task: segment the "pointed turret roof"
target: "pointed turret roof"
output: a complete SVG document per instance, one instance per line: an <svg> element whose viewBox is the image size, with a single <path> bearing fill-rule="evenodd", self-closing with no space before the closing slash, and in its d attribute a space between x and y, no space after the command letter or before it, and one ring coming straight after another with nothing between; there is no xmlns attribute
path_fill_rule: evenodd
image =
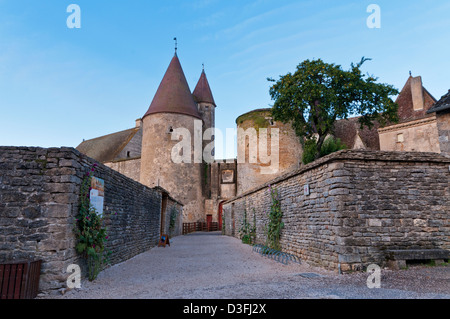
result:
<svg viewBox="0 0 450 319"><path fill-rule="evenodd" d="M200 78L195 89L193 93L194 99L197 103L201 103L201 102L213 104L215 106L216 106L210 87L205 73L203 69Z"/></svg>
<svg viewBox="0 0 450 319"><path fill-rule="evenodd" d="M162 80L150 106L144 117L151 114L160 113L175 113L189 115L201 119L201 117L198 111L197 106L190 92L191 92L186 79L179 60L176 53L175 54Z"/></svg>

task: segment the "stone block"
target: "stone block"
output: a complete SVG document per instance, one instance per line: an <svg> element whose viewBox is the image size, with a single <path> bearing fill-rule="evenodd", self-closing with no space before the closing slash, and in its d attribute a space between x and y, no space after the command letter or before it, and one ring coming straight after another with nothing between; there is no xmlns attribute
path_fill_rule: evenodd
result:
<svg viewBox="0 0 450 319"><path fill-rule="evenodd" d="M413 223L415 227L426 227L427 225L427 221L423 219L414 219Z"/></svg>
<svg viewBox="0 0 450 319"><path fill-rule="evenodd" d="M50 205L43 207L43 214L45 217L52 218L66 218L70 217L71 209L71 205L63 204L50 204Z"/></svg>
<svg viewBox="0 0 450 319"><path fill-rule="evenodd" d="M373 227L381 227L382 225L382 221L379 219L369 219L368 222L368 226Z"/></svg>
<svg viewBox="0 0 450 319"><path fill-rule="evenodd" d="M340 254L338 257L339 264L340 263L361 263L361 256L357 254L348 254L344 255Z"/></svg>

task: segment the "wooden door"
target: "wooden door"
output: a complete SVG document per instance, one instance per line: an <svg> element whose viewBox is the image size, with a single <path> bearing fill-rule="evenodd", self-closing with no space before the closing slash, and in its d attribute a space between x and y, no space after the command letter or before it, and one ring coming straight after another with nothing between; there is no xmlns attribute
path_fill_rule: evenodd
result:
<svg viewBox="0 0 450 319"><path fill-rule="evenodd" d="M210 231L211 227L212 219L212 215L207 215L207 230Z"/></svg>

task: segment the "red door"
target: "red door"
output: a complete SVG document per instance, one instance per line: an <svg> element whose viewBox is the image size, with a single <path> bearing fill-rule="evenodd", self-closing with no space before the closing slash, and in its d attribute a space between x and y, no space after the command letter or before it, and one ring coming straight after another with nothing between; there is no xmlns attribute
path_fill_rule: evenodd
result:
<svg viewBox="0 0 450 319"><path fill-rule="evenodd" d="M211 230L212 216L213 215L207 215L207 230L209 231Z"/></svg>
<svg viewBox="0 0 450 319"><path fill-rule="evenodd" d="M222 230L222 226L223 220L222 222L223 208L223 202L219 204L218 221L218 226L219 230Z"/></svg>

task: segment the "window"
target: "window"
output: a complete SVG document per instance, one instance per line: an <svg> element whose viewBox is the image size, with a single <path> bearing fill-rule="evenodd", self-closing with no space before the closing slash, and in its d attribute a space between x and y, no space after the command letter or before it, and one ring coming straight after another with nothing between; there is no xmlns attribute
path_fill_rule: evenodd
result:
<svg viewBox="0 0 450 319"><path fill-rule="evenodd" d="M127 151L127 158L130 158L130 151Z"/></svg>

